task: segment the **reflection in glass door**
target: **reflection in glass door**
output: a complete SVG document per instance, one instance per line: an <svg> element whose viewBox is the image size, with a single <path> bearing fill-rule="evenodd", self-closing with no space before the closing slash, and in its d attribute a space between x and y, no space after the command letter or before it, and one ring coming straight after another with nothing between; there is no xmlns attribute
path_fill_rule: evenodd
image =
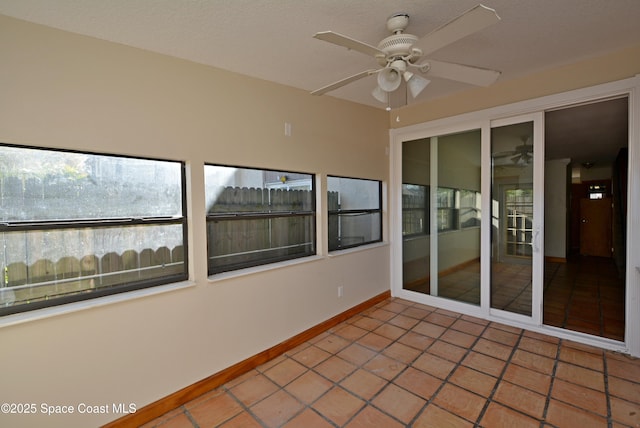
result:
<svg viewBox="0 0 640 428"><path fill-rule="evenodd" d="M491 134L492 223L491 244L491 308L532 317L533 275L533 257L539 232L535 229L534 208L534 147L533 143L534 131L534 121L492 127Z"/></svg>
<svg viewBox="0 0 640 428"><path fill-rule="evenodd" d="M532 249L531 244L533 237L533 192L531 188L521 188L525 185L521 185L520 188L511 188L505 189L503 195L506 226L504 229L505 257L523 257L529 259L532 257Z"/></svg>
<svg viewBox="0 0 640 428"><path fill-rule="evenodd" d="M464 132L404 142L402 151L403 167L402 203L403 247L403 289L480 306L481 289L480 285L481 211L481 133L479 129Z"/></svg>

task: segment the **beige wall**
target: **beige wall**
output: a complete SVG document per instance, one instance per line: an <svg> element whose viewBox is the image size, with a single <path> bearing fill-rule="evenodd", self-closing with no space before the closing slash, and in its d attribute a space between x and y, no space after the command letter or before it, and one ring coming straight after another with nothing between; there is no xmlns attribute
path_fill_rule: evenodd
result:
<svg viewBox="0 0 640 428"><path fill-rule="evenodd" d="M320 256L272 269L209 281L206 276L205 212L202 166L206 162L310 172L322 179L329 173L388 181L388 139L387 112L326 97L313 97L304 91L249 78L189 62L43 27L0 16L0 142L183 160L188 164L190 285L136 298L98 299L83 305L67 305L63 312L23 321L11 316L0 319L1 401L60 405L134 403L139 408L236 363L389 289L389 250L386 244L340 255L326 256L326 231L321 228ZM120 415L20 416L11 417L0 414L0 426L95 426L116 418ZM292 137L284 137L284 121L292 124ZM338 299L337 286L344 285L344 296ZM327 224L324 213L318 221L320 228Z"/></svg>

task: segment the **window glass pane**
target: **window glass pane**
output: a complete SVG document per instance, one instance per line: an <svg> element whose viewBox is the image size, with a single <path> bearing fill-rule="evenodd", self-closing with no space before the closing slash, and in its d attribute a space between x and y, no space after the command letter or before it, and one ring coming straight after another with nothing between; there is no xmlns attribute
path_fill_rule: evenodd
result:
<svg viewBox="0 0 640 428"><path fill-rule="evenodd" d="M378 242L382 240L380 227L381 221L381 216L379 212L373 213L349 214L330 214L329 221L329 232L330 236L329 243L329 250L336 250L342 248L347 248L374 242Z"/></svg>
<svg viewBox="0 0 640 428"><path fill-rule="evenodd" d="M287 172L234 167L211 165L205 165L206 200L209 213L266 213L276 211L314 211L314 197L311 191L313 175Z"/></svg>
<svg viewBox="0 0 640 428"><path fill-rule="evenodd" d="M340 210L347 210L380 209L381 205L380 194L380 181L328 176L327 181L328 191L336 194L338 198L337 202Z"/></svg>
<svg viewBox="0 0 640 428"><path fill-rule="evenodd" d="M149 225L122 227L82 228L69 228L53 230L36 230L0 233L2 244L0 254L4 267L3 285L5 290L0 295L0 306L11 304L18 305L85 293L102 289L165 277L185 274L182 224L170 225Z"/></svg>
<svg viewBox="0 0 640 428"><path fill-rule="evenodd" d="M437 263L438 273L431 278L431 294L469 304L480 305L480 227L466 227L465 223L480 226L479 212L470 212L468 208L464 208L465 204L476 205L475 196L480 200L481 180L481 133L479 129L465 132L446 135L437 137L438 167L438 185L437 198L438 206Z"/></svg>
<svg viewBox="0 0 640 428"><path fill-rule="evenodd" d="M209 270L210 274L307 256L315 253L314 244L314 226L315 218L312 214L305 216L285 216L270 218L240 219L234 220L208 220L209 254Z"/></svg>
<svg viewBox="0 0 640 428"><path fill-rule="evenodd" d="M329 176L327 180L328 191L329 237L329 251L336 250L382 241L381 204L381 181Z"/></svg>
<svg viewBox="0 0 640 428"><path fill-rule="evenodd" d="M480 129L404 142L402 146L403 238L403 289L476 305L480 305L480 220L481 134ZM433 230L428 229L431 220Z"/></svg>
<svg viewBox="0 0 640 428"><path fill-rule="evenodd" d="M0 284L0 315L9 314L187 279L185 240L186 220L183 196L184 189L183 164L179 162L163 161L0 145L0 264L3 274Z"/></svg>
<svg viewBox="0 0 640 428"><path fill-rule="evenodd" d="M313 175L300 173L209 165L205 165L205 179L208 214L207 218L209 274L280 261L315 254L315 196L313 184Z"/></svg>
<svg viewBox="0 0 640 428"><path fill-rule="evenodd" d="M432 191L430 166L431 162L431 138L402 142L402 182L408 184L403 184L403 208L402 212L403 226L402 272L404 289L428 294L429 290L431 243L430 223L431 219L430 200Z"/></svg>
<svg viewBox="0 0 640 428"><path fill-rule="evenodd" d="M492 180L492 197L491 216L492 220L491 255L491 307L527 316L532 315L532 250L534 202L533 184L534 156L533 140L534 134L534 122L524 122L498 127L491 128Z"/></svg>
<svg viewBox="0 0 640 428"><path fill-rule="evenodd" d="M164 216L182 216L181 163L173 162L46 150L4 146L0 146L0 171L2 183L2 197L0 209L0 218L5 221L29 221Z"/></svg>

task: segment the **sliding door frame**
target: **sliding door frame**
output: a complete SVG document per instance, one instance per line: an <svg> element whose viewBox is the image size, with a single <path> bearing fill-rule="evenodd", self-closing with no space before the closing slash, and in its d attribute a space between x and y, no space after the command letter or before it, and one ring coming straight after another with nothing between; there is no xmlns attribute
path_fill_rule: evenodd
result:
<svg viewBox="0 0 640 428"><path fill-rule="evenodd" d="M531 316L521 315L494 308L489 308L489 312L492 317L537 325L542 325L542 306L544 256L544 115L542 111L507 118L491 120L489 125L493 128L529 122L533 122L533 180L532 185L534 198L533 202L532 247L532 260L531 264L532 272ZM491 221L493 221L493 196L490 192L485 199L483 194L483 206L492 208L482 211L487 214L491 213ZM492 181L491 155L487 163L483 163L483 176L487 176L488 181ZM483 242L485 251L490 255L491 251L491 242ZM491 281L488 287L483 284L483 288L491 288ZM488 299L485 303L490 306L490 299ZM485 225L490 230L492 225Z"/></svg>
<svg viewBox="0 0 640 428"><path fill-rule="evenodd" d="M396 129L390 131L390 219L391 265L390 273L391 292L393 296L535 331L587 344L640 356L640 330L631 327L640 325L640 75L631 78L500 106ZM486 247L490 239L490 228L486 226L491 183L485 171L490 169L490 131L492 124L517 116L535 114L543 115L545 111L571 105L595 101L618 96L627 96L629 100L629 157L626 272L626 290L625 341L622 342L543 325L542 320L542 289L531 299L536 307L532 310L541 314L529 320L501 316L489 309L490 254ZM481 307L404 290L402 282L402 142L481 128L482 142L482 184L483 212L481 234L482 245L481 260ZM397 116L397 121L401 120L401 111L390 113ZM541 227L539 245L543 244ZM538 197L545 196L541 190ZM537 275L544 274L541 268ZM543 222L543 217L537 220Z"/></svg>

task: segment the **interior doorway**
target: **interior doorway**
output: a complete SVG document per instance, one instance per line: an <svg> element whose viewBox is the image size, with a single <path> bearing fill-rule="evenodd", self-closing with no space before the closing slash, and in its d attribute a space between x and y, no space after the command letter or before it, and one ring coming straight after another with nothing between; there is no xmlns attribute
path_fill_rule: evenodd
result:
<svg viewBox="0 0 640 428"><path fill-rule="evenodd" d="M626 230L627 218L628 110L628 97L620 97L545 112L545 263L543 301L543 324L620 341L624 340L625 322L625 288L627 235Z"/></svg>

